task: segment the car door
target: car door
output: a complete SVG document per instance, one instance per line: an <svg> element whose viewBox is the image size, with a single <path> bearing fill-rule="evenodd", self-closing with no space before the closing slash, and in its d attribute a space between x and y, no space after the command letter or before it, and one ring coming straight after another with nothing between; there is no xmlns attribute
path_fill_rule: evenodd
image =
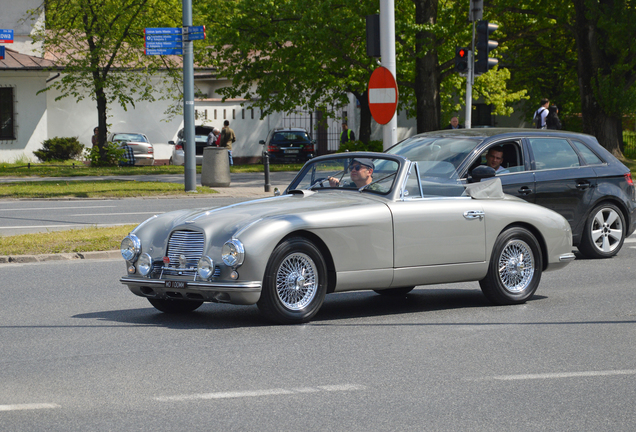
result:
<svg viewBox="0 0 636 432"><path fill-rule="evenodd" d="M536 204L552 209L566 218L572 228L573 232L579 232L578 228L583 221L583 216L591 201L594 189L597 185L596 173L592 167L584 165L576 152L567 139L556 137L531 137L526 139L532 154L532 161L535 172L536 195L535 200Z"/></svg>

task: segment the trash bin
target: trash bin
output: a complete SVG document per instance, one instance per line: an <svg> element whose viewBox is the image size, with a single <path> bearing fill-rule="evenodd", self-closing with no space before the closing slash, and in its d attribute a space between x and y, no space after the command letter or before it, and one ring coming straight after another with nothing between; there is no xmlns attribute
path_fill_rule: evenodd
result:
<svg viewBox="0 0 636 432"><path fill-rule="evenodd" d="M229 157L227 149L222 147L209 146L204 148L203 153L203 158L201 172L201 183L203 186L214 187L230 187L230 174Z"/></svg>

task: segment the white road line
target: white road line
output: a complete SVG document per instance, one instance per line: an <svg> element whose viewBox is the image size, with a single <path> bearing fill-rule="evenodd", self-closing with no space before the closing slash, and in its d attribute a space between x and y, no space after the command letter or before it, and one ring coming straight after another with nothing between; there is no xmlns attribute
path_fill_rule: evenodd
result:
<svg viewBox="0 0 636 432"><path fill-rule="evenodd" d="M98 224L91 223L83 224L79 224L75 223L71 224L55 225L48 225L26 226L22 226L16 225L14 226L0 227L0 229L10 229L14 230L21 229L30 229L53 228L71 228L78 227L82 228L99 227L103 227L118 226L129 225L134 224L139 222L132 222L120 223Z"/></svg>
<svg viewBox="0 0 636 432"><path fill-rule="evenodd" d="M156 214L162 214L166 212L161 212L151 211L149 212L137 212L115 213L110 213L88 214L74 214L68 215L69 217L90 216L107 216L132 215L151 214L155 215Z"/></svg>
<svg viewBox="0 0 636 432"><path fill-rule="evenodd" d="M58 210L77 209L81 209L104 208L112 208L117 207L113 205L111 206L82 206L60 207L37 208L18 208L20 209L10 208L0 209L0 211L22 211L45 210Z"/></svg>
<svg viewBox="0 0 636 432"><path fill-rule="evenodd" d="M237 398L268 396L285 395L305 393L314 393L322 391L353 391L366 389L364 386L352 384L345 384L341 385L332 385L312 387L307 387L288 389L271 389L248 391L242 391L222 392L184 395L154 397L156 401L167 402L197 400L224 399Z"/></svg>
<svg viewBox="0 0 636 432"><path fill-rule="evenodd" d="M4 405L0 405L0 411L10 411L25 410L46 409L61 408L61 406L57 404L51 403L36 403L32 404L20 404Z"/></svg>
<svg viewBox="0 0 636 432"><path fill-rule="evenodd" d="M636 370L611 370L607 371L590 371L576 372L556 373L534 374L508 375L496 376L490 377L490 379L507 381L518 380L547 379L573 378L584 377L614 376L623 375L636 375Z"/></svg>

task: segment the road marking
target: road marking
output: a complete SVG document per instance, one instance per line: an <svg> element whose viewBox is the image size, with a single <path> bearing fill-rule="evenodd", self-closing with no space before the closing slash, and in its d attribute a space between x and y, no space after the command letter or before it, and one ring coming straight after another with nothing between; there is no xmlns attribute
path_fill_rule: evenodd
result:
<svg viewBox="0 0 636 432"><path fill-rule="evenodd" d="M78 227L82 228L97 227L101 227L120 226L134 224L139 222L133 222L121 223L97 224L92 223L88 223L82 224L74 223L59 225L47 225L25 226L16 225L12 226L0 227L0 229L9 229L13 230L26 229L56 228L69 228Z"/></svg>
<svg viewBox="0 0 636 432"><path fill-rule="evenodd" d="M113 208L117 207L113 205L111 206L81 206L63 207L59 207L37 208L20 208L16 209L14 208L10 208L0 209L0 211L22 211L45 210L58 210L77 209L81 209L104 208Z"/></svg>
<svg viewBox="0 0 636 432"><path fill-rule="evenodd" d="M10 411L25 410L44 409L61 408L61 406L57 404L51 403L36 403L32 404L20 404L4 405L0 405L0 411Z"/></svg>
<svg viewBox="0 0 636 432"><path fill-rule="evenodd" d="M155 215L156 214L162 214L166 212L161 212L151 211L149 212L137 212L115 213L110 213L88 214L72 214L67 216L100 216L131 215L151 214Z"/></svg>
<svg viewBox="0 0 636 432"><path fill-rule="evenodd" d="M285 395L307 393L314 393L324 391L330 392L339 391L354 391L366 389L364 386L353 384L345 384L341 385L332 385L286 389L270 389L247 391L241 391L223 392L168 396L155 397L155 400L162 402L167 402L197 400L223 399L253 397Z"/></svg>
<svg viewBox="0 0 636 432"><path fill-rule="evenodd" d="M609 371L590 371L576 372L556 373L534 374L506 375L489 377L492 379L508 381L517 380L548 379L572 378L583 377L615 376L622 375L636 375L636 370L611 370Z"/></svg>

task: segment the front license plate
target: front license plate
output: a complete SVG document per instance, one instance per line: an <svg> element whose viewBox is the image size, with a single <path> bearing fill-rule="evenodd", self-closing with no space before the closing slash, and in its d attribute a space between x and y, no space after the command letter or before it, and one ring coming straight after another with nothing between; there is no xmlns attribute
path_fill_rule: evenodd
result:
<svg viewBox="0 0 636 432"><path fill-rule="evenodd" d="M165 288L170 289L183 289L187 288L187 282L185 281L165 281Z"/></svg>
<svg viewBox="0 0 636 432"><path fill-rule="evenodd" d="M285 153L288 154L295 154L299 153L299 150L295 149L291 150L285 150Z"/></svg>

